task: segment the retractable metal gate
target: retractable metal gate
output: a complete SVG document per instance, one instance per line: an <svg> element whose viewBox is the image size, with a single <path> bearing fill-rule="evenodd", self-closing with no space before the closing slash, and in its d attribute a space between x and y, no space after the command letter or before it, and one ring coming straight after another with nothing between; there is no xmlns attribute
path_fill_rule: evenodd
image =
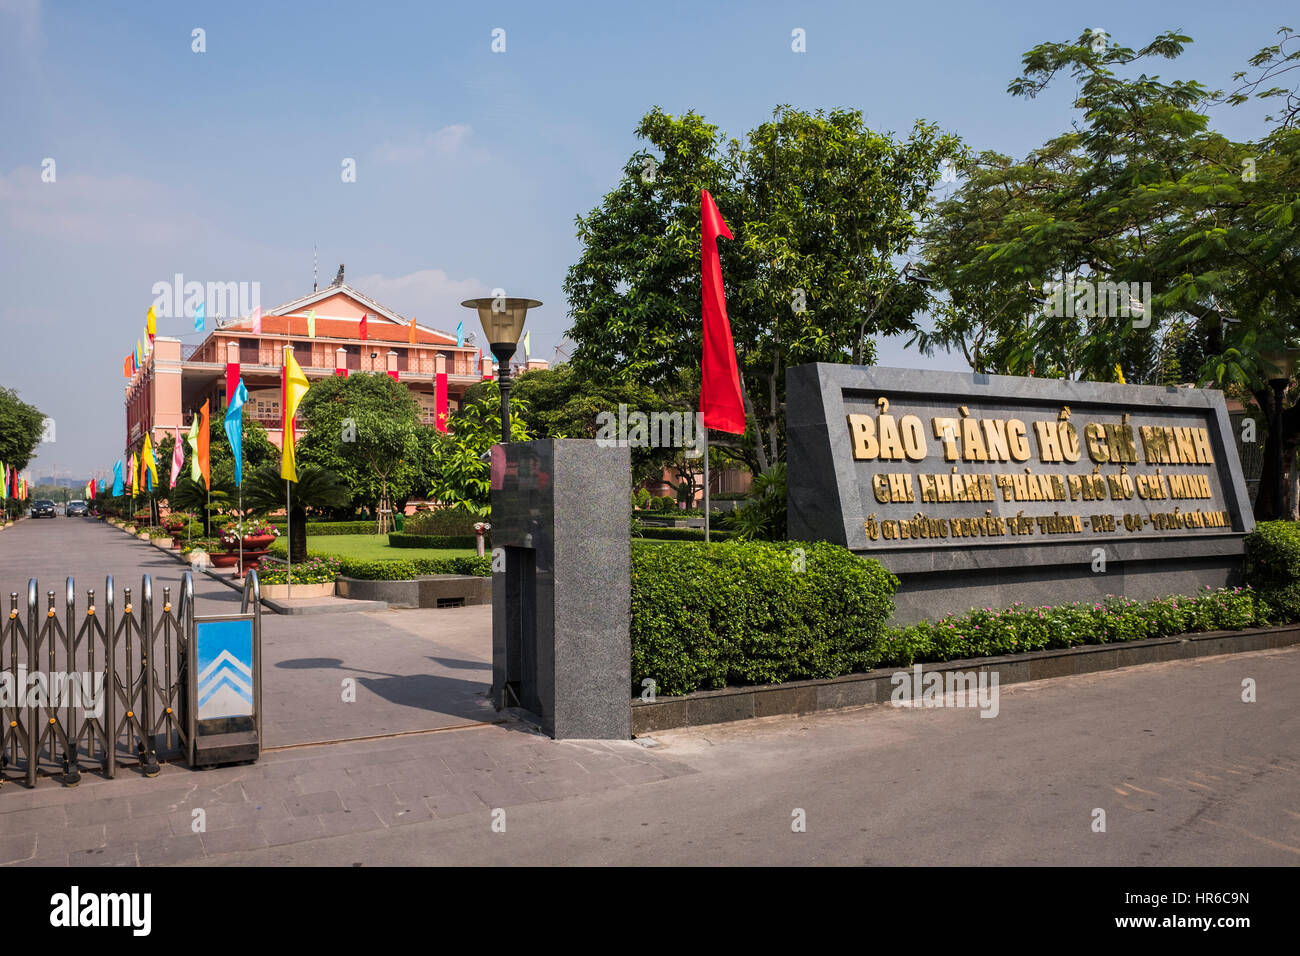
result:
<svg viewBox="0 0 1300 956"><path fill-rule="evenodd" d="M47 607L41 612L37 579L29 580L25 605L21 609L17 592L11 592L9 613L0 624L0 783L17 778L32 788L42 773L75 787L83 767L98 767L109 779L127 762L148 777L159 773L159 754L193 757L195 707L190 705L190 674L195 629L192 575L186 572L182 580L178 602L174 606L169 588L163 588L161 609L156 607L150 576L144 575L137 599L124 587L120 610L112 576L107 577L101 600L88 589L84 609L78 612L75 579L67 577L62 612L56 606L56 591L46 591ZM249 588L254 598L256 638L260 655L260 620L255 573L250 573ZM255 688L260 705L260 666Z"/></svg>

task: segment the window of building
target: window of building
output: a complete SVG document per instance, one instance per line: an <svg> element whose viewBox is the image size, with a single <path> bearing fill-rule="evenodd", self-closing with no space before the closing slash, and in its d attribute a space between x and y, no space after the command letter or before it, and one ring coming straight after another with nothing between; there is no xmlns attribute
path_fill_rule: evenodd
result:
<svg viewBox="0 0 1300 956"><path fill-rule="evenodd" d="M395 348L396 356L396 369L400 372L405 372L409 370L408 364L409 360L408 354L409 350L405 348Z"/></svg>
<svg viewBox="0 0 1300 956"><path fill-rule="evenodd" d="M361 367L361 345L344 345L346 352L346 367L350 370L359 370Z"/></svg>
<svg viewBox="0 0 1300 956"><path fill-rule="evenodd" d="M241 338L239 341L239 360L241 365L253 365L259 363L259 340L255 339L245 339Z"/></svg>
<svg viewBox="0 0 1300 956"><path fill-rule="evenodd" d="M309 341L296 341L292 343L294 351L294 356L299 365L303 367L312 367L314 364L312 343Z"/></svg>

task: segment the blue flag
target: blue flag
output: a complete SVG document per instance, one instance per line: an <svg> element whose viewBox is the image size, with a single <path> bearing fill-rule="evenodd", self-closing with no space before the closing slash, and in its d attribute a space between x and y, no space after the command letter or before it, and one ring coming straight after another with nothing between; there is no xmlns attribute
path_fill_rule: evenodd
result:
<svg viewBox="0 0 1300 956"><path fill-rule="evenodd" d="M194 331L204 331L205 327L206 313L206 303L201 301L195 309L194 322Z"/></svg>
<svg viewBox="0 0 1300 956"><path fill-rule="evenodd" d="M105 492L106 488L106 484L105 479L98 479L97 491L101 494Z"/></svg>
<svg viewBox="0 0 1300 956"><path fill-rule="evenodd" d="M114 463L113 474L112 496L117 497L123 495L124 491L123 466L123 461L120 459Z"/></svg>
<svg viewBox="0 0 1300 956"><path fill-rule="evenodd" d="M248 399L247 391L241 377L234 395L230 398L224 421L224 427L234 458L235 482L237 486L242 485L242 407Z"/></svg>
<svg viewBox="0 0 1300 956"><path fill-rule="evenodd" d="M457 337L457 347L463 347L464 343L464 334L463 321L459 321L456 329Z"/></svg>

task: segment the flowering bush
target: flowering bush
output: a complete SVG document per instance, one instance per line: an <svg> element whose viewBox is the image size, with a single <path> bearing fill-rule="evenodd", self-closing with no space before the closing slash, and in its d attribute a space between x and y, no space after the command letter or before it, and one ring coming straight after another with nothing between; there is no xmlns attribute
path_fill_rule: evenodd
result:
<svg viewBox="0 0 1300 956"><path fill-rule="evenodd" d="M939 661L1019 653L1045 649L1120 642L1214 630L1239 630L1259 623L1254 592L1249 587L1213 590L1208 587L1197 596L1173 596L1147 601L1111 596L1100 602L1075 602L1067 605L1033 607L1020 603L1005 609L975 609L962 616L952 615L938 621L926 621L890 631L883 666L905 666L918 661Z"/></svg>
<svg viewBox="0 0 1300 956"><path fill-rule="evenodd" d="M266 521L256 521L247 520L228 523L221 530L221 541L228 549L237 549L242 539L252 536L274 536L278 537L280 533L278 529Z"/></svg>
<svg viewBox="0 0 1300 956"><path fill-rule="evenodd" d="M307 584L328 583L334 581L340 566L340 559L329 557L310 557L304 562L292 565L292 584ZM281 585L289 582L287 565L278 559L265 559L258 573L259 583L267 585Z"/></svg>

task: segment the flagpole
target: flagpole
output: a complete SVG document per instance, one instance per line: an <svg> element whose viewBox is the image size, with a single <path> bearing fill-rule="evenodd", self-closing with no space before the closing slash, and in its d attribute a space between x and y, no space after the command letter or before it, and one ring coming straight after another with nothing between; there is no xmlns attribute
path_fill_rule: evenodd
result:
<svg viewBox="0 0 1300 956"><path fill-rule="evenodd" d="M709 461L708 438L708 430L707 425L704 429L704 515L705 543L710 543L710 507L709 484Z"/></svg>
<svg viewBox="0 0 1300 956"><path fill-rule="evenodd" d="M291 598L292 544L291 513L290 502L290 482L286 478L286 518L287 572L286 584L287 586L286 599Z"/></svg>

